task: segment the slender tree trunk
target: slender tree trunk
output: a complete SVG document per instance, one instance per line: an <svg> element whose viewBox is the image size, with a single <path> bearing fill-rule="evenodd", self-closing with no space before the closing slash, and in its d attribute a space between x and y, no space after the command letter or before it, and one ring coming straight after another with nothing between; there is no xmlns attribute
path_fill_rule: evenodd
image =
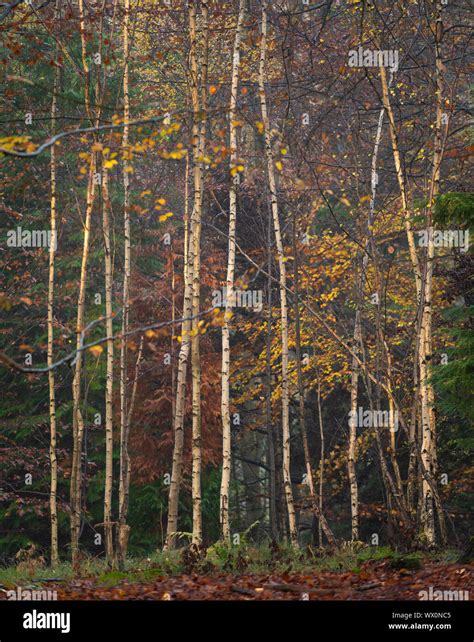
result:
<svg viewBox="0 0 474 642"><path fill-rule="evenodd" d="M77 356L72 387L73 399L73 451L71 475L70 501L71 509L71 551L73 565L76 569L79 561L79 540L82 503L82 451L84 428L84 423L80 405L81 401L81 380L83 360L83 352L79 350L81 346L81 334L84 328L86 284L87 278L87 268L90 245L91 218L95 197L95 183L94 179L96 167L96 159L94 153L90 165L86 201L86 209L83 227L83 245L76 323L76 342Z"/></svg>
<svg viewBox="0 0 474 642"><path fill-rule="evenodd" d="M176 547L176 533L178 529L178 513L179 495L182 478L184 435L184 422L186 391L186 382L187 368L191 342L192 293L194 256L193 229L194 219L192 215L190 225L188 221L187 189L189 162L187 158L185 178L185 195L186 199L185 208L184 265L183 269L184 279L183 320L181 327L181 345L179 353L176 377L176 391L175 412L173 420L174 442L173 448L172 471L169 495L167 529L166 538L164 548L170 550ZM197 141L193 138L193 144L197 145Z"/></svg>
<svg viewBox="0 0 474 642"><path fill-rule="evenodd" d="M230 152L229 221L228 257L226 287L226 298L224 320L222 331L222 382L221 411L223 431L223 447L222 476L220 494L221 535L223 541L230 543L229 505L231 462L231 449L230 392L230 324L234 302L235 256L235 243L237 208L237 183L240 175L234 171L237 164L237 128L235 124L240 63L240 47L245 11L246 0L240 0L238 19L235 35L233 57L230 104L229 110Z"/></svg>
<svg viewBox="0 0 474 642"><path fill-rule="evenodd" d="M356 472L356 461L357 455L356 451L357 429L358 389L359 367L357 360L353 359L352 363L350 395L350 409L351 411L349 425L348 471L350 491L351 515L351 537L353 541L359 541L359 509L358 486ZM360 311L357 309L355 324L352 349L358 353L361 339L360 332Z"/></svg>
<svg viewBox="0 0 474 642"><path fill-rule="evenodd" d="M79 564L79 543L82 508L82 452L83 446L84 424L81 408L81 380L84 357L82 351L78 351L76 361L72 386L73 408L73 451L71 471L70 497L71 517L71 552L73 568L77 569ZM83 222L83 245L76 322L76 349L81 348L81 337L84 326L85 312L85 303L87 280L87 271L90 243L91 220L95 199L95 177L97 166L96 152L91 156L87 189L85 215ZM88 63L86 24L83 0L79 0L80 35L81 41L81 54L84 77L85 110L89 121L93 121L90 96L90 71ZM95 124L99 125L100 107L96 109Z"/></svg>
<svg viewBox="0 0 474 642"><path fill-rule="evenodd" d="M200 283L201 261L200 253L203 194L203 180L207 110L208 27L208 0L201 0L201 16L196 15L196 1L189 1L189 27L191 43L190 57L191 77L191 91L193 114L193 164L194 186L193 229L193 241L194 247L193 258L192 311L193 316L191 337L192 387L192 489L193 523L192 543L200 546L202 539L201 476L202 472L201 431L201 370L199 341L200 337L200 322L198 317L200 309Z"/></svg>
<svg viewBox="0 0 474 642"><path fill-rule="evenodd" d="M335 546L336 542L335 538L324 515L321 511L319 501L316 495L313 471L306 424L305 410L304 387L302 368L301 339L301 325L299 305L299 273L298 250L296 240L296 220L294 217L293 226L293 243L294 265L294 302L295 324L295 345L298 389L299 397L299 421L302 438L307 480L309 486L311 501L315 515L330 545Z"/></svg>
<svg viewBox="0 0 474 642"><path fill-rule="evenodd" d="M413 425L410 431L411 449L409 468L409 498L413 499L412 480L417 456L421 467L421 493L420 497L421 513L420 539L429 546L433 546L435 542L434 513L434 503L438 508L438 518L440 522L440 533L442 538L446 537L444 517L436 487L433 459L436 459L435 421L434 412L434 395L428 373L431 356L431 308L432 266L434 251L432 217L432 205L439 186L439 173L443 153L442 136L442 94L443 90L442 79L442 61L440 53L440 46L442 38L442 4L437 2L437 13L435 43L436 64L437 102L435 134L435 152L433 160L433 171L428 208L428 244L425 270L422 274L416 249L408 208L406 182L401 163L396 128L390 101L385 69L380 67L384 107L388 112L395 166L401 194L411 261L415 277L417 297L420 317L418 345L418 362L419 390L421 410L421 457L417 451L416 432Z"/></svg>
<svg viewBox="0 0 474 642"><path fill-rule="evenodd" d="M353 336L352 347L354 354L351 369L350 408L348 462L348 472L350 491L351 515L351 537L353 541L359 540L359 500L356 467L356 458L357 424L356 420L358 409L358 387L360 367L357 357L359 354L362 338L361 315L361 300L364 294L369 256L368 251L369 239L365 244L361 265L361 271L357 286L357 304ZM382 131L384 115L384 107L380 112L372 157L371 170L371 196L368 215L367 228L369 234L374 218L377 183L377 160Z"/></svg>
<svg viewBox="0 0 474 642"><path fill-rule="evenodd" d="M142 359L144 339L144 337L142 334L140 341L135 366L135 371L130 398L130 402L128 410L128 414L127 419L129 425L130 423L135 405L136 395L138 384L139 372ZM128 505L128 489L127 490L126 501ZM128 530L127 533L128 536Z"/></svg>
<svg viewBox="0 0 474 642"><path fill-rule="evenodd" d="M392 383L393 378L392 373L392 357L385 342L384 342L387 361L387 385L390 389L391 393L388 397L389 407L389 414L390 424L389 428L390 432L390 445L389 452L393 470L395 475L395 479L397 488L397 492L401 499L405 502L404 497L402 480L397 458L396 443L396 438L398 430L398 424L395 420L395 415L396 411L393 394ZM407 511L409 514L409 509L407 504Z"/></svg>
<svg viewBox="0 0 474 642"><path fill-rule="evenodd" d="M420 384L422 408L422 443L421 454L424 466L432 480L436 485L437 465L436 432L436 421L434 411L434 389L430 381L432 357L432 295L434 248L433 208L435 199L439 192L440 172L444 146L442 129L443 101L443 66L441 52L441 45L443 36L442 5L439 0L436 4L435 45L436 91L436 115L434 149L432 173L427 211L427 223L428 241L423 282L421 337L423 347L420 368ZM435 546L436 540L434 510L435 498L428 480L423 478L422 484L421 527L420 538L429 546ZM441 539L444 545L446 541L446 531L442 507L438 505L438 515Z"/></svg>
<svg viewBox="0 0 474 642"><path fill-rule="evenodd" d="M422 278L420 265L415 243L408 203L408 192L406 184L406 180L401 161L398 143L398 137L392 108L390 100L390 85L387 81L386 70L381 67L380 71L382 90L383 104L388 116L389 125L395 169L399 186L402 204L402 212L405 223L410 259L414 274L418 306L421 300ZM408 470L408 485L407 494L410 512L413 512L414 491L413 487L417 457L416 430L415 420L416 412L412 415L412 421L409 435L410 447L410 454ZM419 375L418 371L422 358L422 347L418 341L418 346L415 352L418 358L418 363L415 367L415 378L418 379Z"/></svg>
<svg viewBox="0 0 474 642"><path fill-rule="evenodd" d="M127 522L130 475L130 459L128 451L128 440L129 430L127 404L127 341L126 337L129 321L129 310L131 259L130 197L130 174L123 169L124 211L123 225L124 233L124 268L123 285L122 338L120 350L120 461L119 484L119 510L117 540L117 558L119 569L124 570L129 532ZM130 46L129 40L130 18L130 0L124 1L123 48L124 64L123 83L124 119L125 125L123 130L122 145L123 153L126 157L128 152L130 109L129 86L129 68Z"/></svg>
<svg viewBox="0 0 474 642"><path fill-rule="evenodd" d="M408 193L406 185L405 175L403 170L398 143L398 137L393 112L390 101L390 84L387 80L386 71L382 64L380 71L382 89L383 105L388 117L389 125L395 168L400 190L402 205L402 213L404 219L409 249L409 253L415 278L417 295L419 298L421 289L421 272L411 222L408 200Z"/></svg>
<svg viewBox="0 0 474 642"><path fill-rule="evenodd" d="M50 369L53 363L54 329L54 300L55 278L55 259L57 240L57 175L56 146L52 144L50 159L50 216L51 238L49 250L48 306L48 312L47 325L48 329L47 352L47 364ZM51 482L50 487L51 551L51 567L56 567L59 561L58 542L57 488L58 474L56 448L57 441L56 418L55 385L55 372L53 368L48 371L49 395L50 439L49 449ZM51 135L55 135L57 110L57 97L59 88L60 68L57 64L55 68L54 84L51 107ZM60 0L57 0L55 8L55 21L60 19ZM60 50L57 45L56 50L56 58Z"/></svg>
<svg viewBox="0 0 474 642"><path fill-rule="evenodd" d="M105 470L104 517L104 527L106 560L108 565L112 566L114 560L113 541L112 506L113 474L113 378L114 356L112 295L113 275L110 222L109 218L110 202L108 184L108 170L102 166L102 205L104 252L105 289L106 325L107 340L106 345L106 382L105 405L106 412L105 423L105 437L106 447Z"/></svg>
<svg viewBox="0 0 474 642"><path fill-rule="evenodd" d="M320 453L319 476L319 506L320 512L322 515L323 511L324 485L325 479L324 475L325 471L325 438L323 421L322 416L321 391L320 374L318 368L317 375L318 379L317 384L317 399L320 440ZM319 538L318 541L320 547L323 543L322 532L322 525L321 520L319 520L318 529L318 534Z"/></svg>
<svg viewBox="0 0 474 642"><path fill-rule="evenodd" d="M282 369L282 440L283 462L283 476L288 518L290 539L293 546L298 548L298 537L291 479L290 464L290 432L289 407L288 356L288 316L286 267L283 244L280 226L273 154L269 120L267 108L265 88L265 73L267 30L267 0L262 0L262 17L259 74L259 90L261 113L264 131L268 178L275 237L279 266L280 301L281 315L281 347Z"/></svg>
<svg viewBox="0 0 474 642"><path fill-rule="evenodd" d="M269 469L269 481L268 485L269 501L269 509L270 530L272 537L275 542L279 540L278 515L276 497L277 496L276 477L275 432L272 417L272 365L271 356L272 334L272 227L271 208L268 212L267 239L268 267L267 292L267 301L268 311L267 315L266 350L266 389L265 393L266 399L267 446L267 457Z"/></svg>

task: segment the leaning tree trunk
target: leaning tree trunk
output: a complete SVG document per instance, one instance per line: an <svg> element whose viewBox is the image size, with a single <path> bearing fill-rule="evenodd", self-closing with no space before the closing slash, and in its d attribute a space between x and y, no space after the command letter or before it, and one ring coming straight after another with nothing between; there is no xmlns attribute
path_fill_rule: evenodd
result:
<svg viewBox="0 0 474 642"><path fill-rule="evenodd" d="M383 65L380 69L383 105L388 117L394 163L402 202L402 213L404 218L410 258L415 279L417 301L419 306L421 299L422 276L414 238L408 202L408 191L402 165L398 142L398 138L393 111L390 100L390 85L387 81L386 71ZM411 511L413 510L414 500L414 480L416 472L417 451L416 420L416 411L412 418L409 435L410 447L410 454L408 470L408 486L407 490L408 504ZM415 372L415 379L419 379L419 365L422 360L422 346L420 341L416 353L419 361L414 368ZM414 405L418 406L417 399Z"/></svg>
<svg viewBox="0 0 474 642"><path fill-rule="evenodd" d="M234 303L235 253L236 218L237 214L237 183L240 175L236 172L237 158L237 129L235 121L236 115L240 62L240 46L245 12L246 0L240 0L238 19L235 35L233 57L230 104L229 112L230 152L229 221L228 244L228 258L226 284L226 297L224 319L224 324L222 330L222 385L221 408L223 439L222 476L220 494L220 508L221 536L224 542L230 543L229 502L232 446L231 439L230 403L230 321L232 314L231 310Z"/></svg>
<svg viewBox="0 0 474 642"><path fill-rule="evenodd" d="M289 409L288 356L288 315L286 266L279 217L279 213L271 135L266 99L265 86L265 73L267 30L267 0L262 0L262 16L259 73L258 77L261 114L264 132L268 179L272 213L279 268L280 303L281 317L281 349L282 371L282 433L283 475L290 539L293 546L298 547L298 537L291 479L290 464L290 432Z"/></svg>

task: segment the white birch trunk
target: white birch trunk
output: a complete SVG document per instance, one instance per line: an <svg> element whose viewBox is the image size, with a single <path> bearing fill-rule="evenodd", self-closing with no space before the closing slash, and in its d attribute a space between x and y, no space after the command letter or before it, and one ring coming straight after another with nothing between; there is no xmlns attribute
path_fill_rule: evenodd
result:
<svg viewBox="0 0 474 642"><path fill-rule="evenodd" d="M123 285L122 340L120 350L120 460L119 483L119 510L117 548L118 566L123 571L127 551L128 533L127 519L130 476L130 460L128 452L128 439L129 429L127 405L127 341L126 337L129 321L129 309L131 262L130 196L130 181L128 172L123 171L124 211L123 227L124 231L124 268ZM123 154L127 154L129 138L130 103L129 92L129 64L130 48L129 39L130 17L130 0L124 0L123 46L124 66L123 85L124 117L125 125L123 130L122 145Z"/></svg>
<svg viewBox="0 0 474 642"><path fill-rule="evenodd" d="M279 268L280 301L281 319L281 349L282 371L282 435L283 475L290 539L293 546L298 548L298 537L291 479L290 466L290 435L289 410L288 359L288 315L286 267L283 244L280 226L273 154L272 150L269 118L267 108L265 88L265 72L267 29L267 0L261 0L262 16L259 73L259 93L261 113L264 131L268 178L272 213Z"/></svg>
<svg viewBox="0 0 474 642"><path fill-rule="evenodd" d="M114 556L113 547L112 506L113 472L113 375L114 357L112 296L113 274L109 212L110 208L110 203L108 185L108 174L107 170L103 165L102 170L102 203L105 281L106 333L107 338L106 347L106 377L105 408L106 412L105 421L105 440L106 446L105 469L104 510L104 527L106 560L109 566L113 565Z"/></svg>
<svg viewBox="0 0 474 642"><path fill-rule="evenodd" d="M54 299L55 277L55 259L57 240L57 176L56 147L52 144L50 160L50 218L51 238L49 250L48 304L47 319L48 336L47 343L47 364L50 369L54 360L53 356L54 338ZM53 368L48 371L49 395L50 439L49 449L50 465L50 509L51 531L51 566L56 567L59 561L58 541L57 490L58 473L56 447L57 443L55 390L55 372ZM55 135L57 110L57 98L59 87L59 66L55 66L55 71L53 93L51 107L51 135ZM59 2L57 0L55 10L55 20L59 19ZM58 46L55 53L58 54Z"/></svg>
<svg viewBox="0 0 474 642"><path fill-rule="evenodd" d="M232 316L232 305L234 297L235 262L235 245L237 206L237 188L235 182L238 178L238 174L232 177L232 170L237 162L237 129L235 124L240 63L240 48L246 1L240 0L239 11L234 43L230 103L229 113L230 149L229 223L228 242L228 258L226 282L226 301L222 334L222 386L221 409L223 437L222 476L220 492L220 508L221 536L224 542L230 543L229 502L232 446L231 441L230 396L230 320Z"/></svg>

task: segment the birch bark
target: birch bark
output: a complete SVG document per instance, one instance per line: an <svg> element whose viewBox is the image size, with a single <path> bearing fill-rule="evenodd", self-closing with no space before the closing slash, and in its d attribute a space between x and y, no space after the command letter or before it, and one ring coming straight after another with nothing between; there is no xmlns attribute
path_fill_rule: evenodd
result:
<svg viewBox="0 0 474 642"><path fill-rule="evenodd" d="M108 565L112 566L114 561L113 540L112 509L113 467L113 381L114 355L112 295L113 275L110 222L109 216L110 204L108 181L108 172L103 163L102 170L102 215L104 251L105 296L106 318L106 380L105 403L106 414L105 421L105 440L106 446L105 469L104 510L104 527L106 560Z"/></svg>
<svg viewBox="0 0 474 642"><path fill-rule="evenodd" d="M48 336L47 341L47 364L50 369L53 363L54 331L54 299L55 277L55 260L57 240L57 170L56 147L52 145L50 154L50 218L51 238L49 250L49 263L47 321ZM50 509L51 531L51 566L56 567L59 561L58 542L57 489L58 473L56 447L57 443L56 414L55 385L55 373L53 368L48 371L49 397L50 435L49 453L50 461ZM51 106L51 135L55 135L57 114L57 97L59 89L60 67L56 64L55 69L54 82ZM57 0L55 7L55 21L60 20L60 1ZM57 44L56 49L56 58L60 50Z"/></svg>
<svg viewBox="0 0 474 642"><path fill-rule="evenodd" d="M267 0L262 0L261 4L262 10L259 72L258 76L260 104L264 135L268 179L274 230L279 268L281 341L282 381L282 446L283 464L282 469L290 538L292 545L298 548L298 537L290 468L290 433L289 410L288 357L288 314L286 265L280 223L273 154L265 88L265 71L267 40L267 25L268 21L267 6Z"/></svg>
<svg viewBox="0 0 474 642"><path fill-rule="evenodd" d="M131 262L130 194L130 181L129 174L123 169L123 197L124 267L122 303L123 307L122 318L122 339L120 349L120 441L119 500L118 532L117 541L117 556L119 569L123 570L127 551L128 533L129 528L127 524L128 504L130 477L130 459L128 451L128 441L129 429L127 405L127 347L126 334L129 323L129 309ZM125 158L128 153L130 109L129 84L129 68L130 46L129 40L130 20L130 0L124 0L123 49L124 62L123 85L123 98L124 104L123 115L125 124L122 139L122 153Z"/></svg>
<svg viewBox="0 0 474 642"><path fill-rule="evenodd" d="M226 281L226 300L222 333L222 385L221 408L223 440L222 476L220 494L221 537L224 541L230 544L229 503L232 446L231 441L230 396L230 323L232 315L232 306L234 302L235 258L235 245L237 206L237 189L236 182L239 176L238 172L234 177L231 170L237 165L237 128L235 122L236 116L240 61L240 49L246 2L245 0L240 0L238 18L234 41L229 118L230 175L229 204L228 259Z"/></svg>

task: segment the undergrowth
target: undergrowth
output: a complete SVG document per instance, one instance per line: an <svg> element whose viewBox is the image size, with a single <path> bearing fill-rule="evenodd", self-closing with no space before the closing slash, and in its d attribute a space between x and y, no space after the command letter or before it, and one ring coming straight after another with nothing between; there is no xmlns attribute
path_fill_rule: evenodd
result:
<svg viewBox="0 0 474 642"><path fill-rule="evenodd" d="M379 547L367 546L361 543L347 543L333 550L308 546L297 551L288 545L272 543L257 546L245 541L235 546L217 543L207 548L203 547L185 546L173 551L158 551L145 558L128 558L125 572L109 568L103 559L95 557L84 557L78 572L74 573L70 563L64 561L54 569L33 559L13 566L0 568L0 587L5 590L17 585L32 586L49 582L53 580L66 581L76 578L96 578L97 583L112 587L124 579L130 582L149 582L164 576L193 573L204 574L217 573L240 574L256 574L297 572L306 573L322 571L359 572L364 564L387 560L391 569L420 569L426 560L448 563L454 563L458 558L460 552L453 549L428 554L420 552L403 553L384 546Z"/></svg>

